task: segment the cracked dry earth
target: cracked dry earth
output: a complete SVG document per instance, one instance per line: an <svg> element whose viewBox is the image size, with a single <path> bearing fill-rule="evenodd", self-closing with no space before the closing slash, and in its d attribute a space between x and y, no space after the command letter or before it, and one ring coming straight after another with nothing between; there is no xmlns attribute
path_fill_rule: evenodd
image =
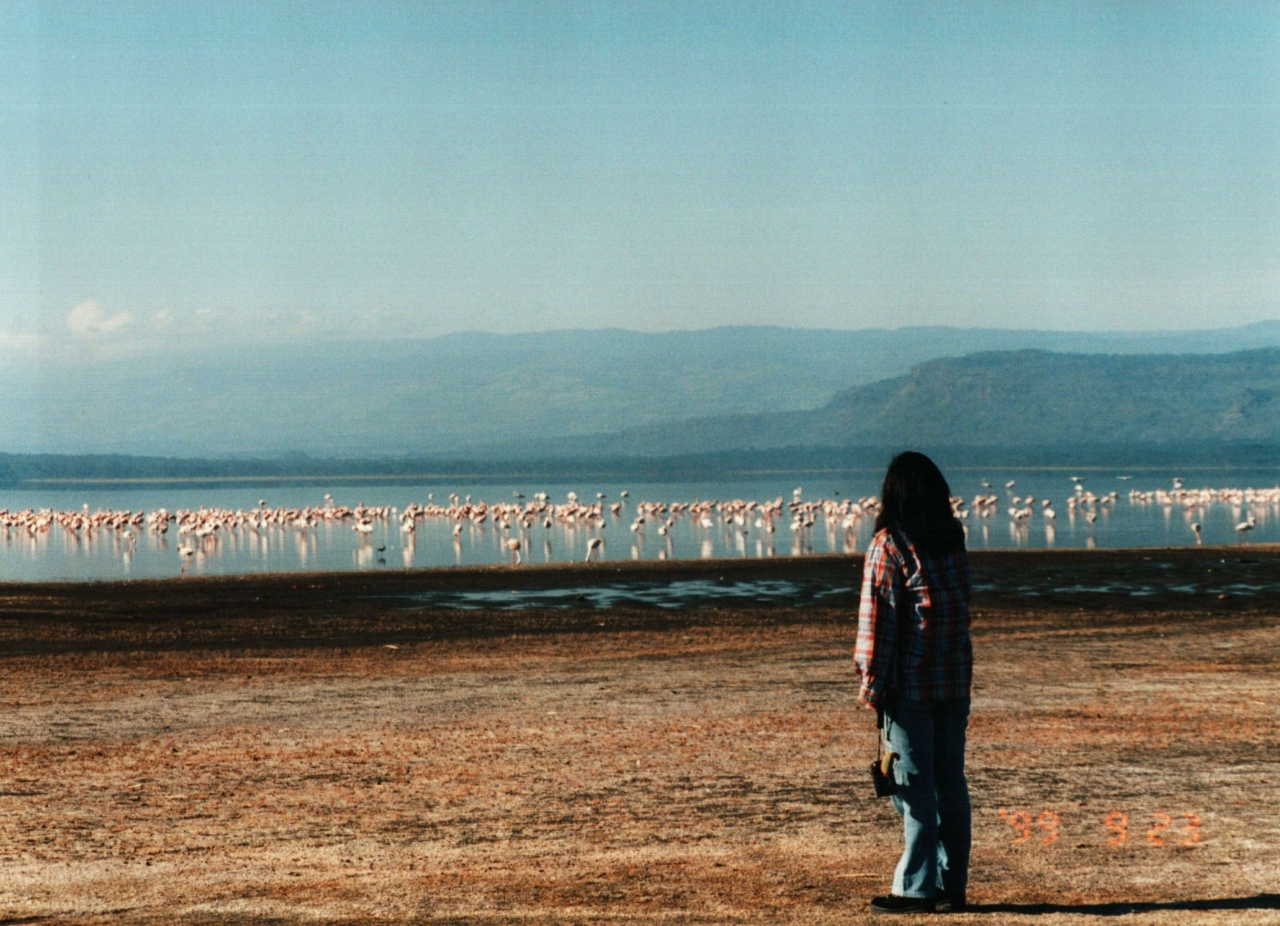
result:
<svg viewBox="0 0 1280 926"><path fill-rule="evenodd" d="M864 769L874 751L874 720L854 707L849 613L812 608L799 615L778 608L741 623L689 611L685 627L426 639L349 647L95 650L10 655L0 687L0 922L169 923L356 923L638 921L689 923L857 923L869 921L868 899L887 890L902 838L896 815L872 794ZM975 824L970 913L949 917L960 922L1280 923L1280 614L1268 603L1209 612L1120 601L1113 608L974 602L978 667L968 756Z"/></svg>

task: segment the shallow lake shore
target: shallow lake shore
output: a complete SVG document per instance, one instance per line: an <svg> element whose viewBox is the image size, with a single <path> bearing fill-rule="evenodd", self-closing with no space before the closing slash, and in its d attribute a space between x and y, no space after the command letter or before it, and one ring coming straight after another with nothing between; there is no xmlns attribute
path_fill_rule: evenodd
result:
<svg viewBox="0 0 1280 926"><path fill-rule="evenodd" d="M339 647L533 633L593 632L599 629L669 630L693 625L746 626L855 620L862 556L827 555L796 558L459 567L367 573L295 573L98 582L0 583L0 640L8 654L133 649ZM1028 606L1139 615L1153 610L1228 613L1260 607L1280 593L1280 546L1247 546L1092 551L1076 550L973 551L974 608L1018 608ZM627 589L675 588L659 607ZM617 591L618 606L599 607L601 589ZM680 589L694 589L683 601Z"/></svg>
<svg viewBox="0 0 1280 926"><path fill-rule="evenodd" d="M0 586L0 635L6 653L0 747L0 917L56 922L149 923L657 921L841 923L869 921L868 897L887 890L902 836L895 814L871 793L864 769L874 752L874 718L856 708L851 660L856 600L857 585L860 558L614 564ZM1079 922L1118 912L1137 923L1280 923L1280 703L1280 598L1267 590L1280 580L1280 549L1223 549L974 553L976 671L969 755L976 830L971 893L973 922ZM784 580L808 596L799 604L775 597L597 607L592 588L686 582L740 588ZM556 603L454 607L429 596L481 592L519 597L550 589L582 590Z"/></svg>

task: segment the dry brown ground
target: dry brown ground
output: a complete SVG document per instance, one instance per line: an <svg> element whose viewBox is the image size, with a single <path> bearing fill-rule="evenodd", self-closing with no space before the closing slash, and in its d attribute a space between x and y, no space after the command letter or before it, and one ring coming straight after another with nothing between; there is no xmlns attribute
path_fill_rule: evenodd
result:
<svg viewBox="0 0 1280 926"><path fill-rule="evenodd" d="M853 707L850 613L842 608L488 613L389 612L387 602L352 604L319 580L312 600L287 577L280 581L288 608L259 585L145 583L129 588L8 587L0 598L0 637L8 650L0 692L0 922L247 923L616 921L842 923L868 921L867 898L886 889L900 846L900 825L887 803L873 798L863 770L874 748L873 719ZM991 594L975 598L976 685L969 754L975 825L970 912L956 922L1280 923L1280 607L1272 600L1142 598ZM1143 566L1142 556L975 558L975 573L1019 569L1081 576ZM1179 570L1260 568L1208 552L1175 564ZM1128 814L1125 843L1102 822L1110 812ZM1261 568L1280 570L1273 551Z"/></svg>

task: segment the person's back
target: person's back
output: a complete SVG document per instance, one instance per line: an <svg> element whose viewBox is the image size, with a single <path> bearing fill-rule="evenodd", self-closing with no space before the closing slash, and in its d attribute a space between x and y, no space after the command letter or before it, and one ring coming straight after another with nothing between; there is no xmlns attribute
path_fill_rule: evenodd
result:
<svg viewBox="0 0 1280 926"><path fill-rule="evenodd" d="M865 559L855 661L861 679L860 701L881 713L884 740L895 755L893 804L904 817L905 849L895 872L892 894L872 899L872 909L878 912L922 912L938 909L960 910L965 903L971 834L971 813L964 767L965 738L969 711L973 658L969 626L970 577L963 529L951 512L949 487L938 468L924 455L909 452L896 456L886 474L876 532Z"/></svg>
<svg viewBox="0 0 1280 926"><path fill-rule="evenodd" d="M969 631L970 580L967 553L962 545L936 556L919 548L905 535L885 527L874 535L866 556L855 659L861 675L860 701L877 708L884 690L890 686L913 701L931 702L969 696L972 677L972 647Z"/></svg>

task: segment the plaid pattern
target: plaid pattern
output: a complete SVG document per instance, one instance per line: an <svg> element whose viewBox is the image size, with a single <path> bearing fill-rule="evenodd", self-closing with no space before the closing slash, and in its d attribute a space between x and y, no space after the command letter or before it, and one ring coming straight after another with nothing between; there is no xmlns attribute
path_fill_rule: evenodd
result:
<svg viewBox="0 0 1280 926"><path fill-rule="evenodd" d="M925 703L970 696L973 658L969 627L970 572L964 547L942 557L931 557L903 536L904 552L889 530L881 530L873 538L865 559L854 662L861 680L860 700L872 707L881 708L884 691L891 688L912 701Z"/></svg>

